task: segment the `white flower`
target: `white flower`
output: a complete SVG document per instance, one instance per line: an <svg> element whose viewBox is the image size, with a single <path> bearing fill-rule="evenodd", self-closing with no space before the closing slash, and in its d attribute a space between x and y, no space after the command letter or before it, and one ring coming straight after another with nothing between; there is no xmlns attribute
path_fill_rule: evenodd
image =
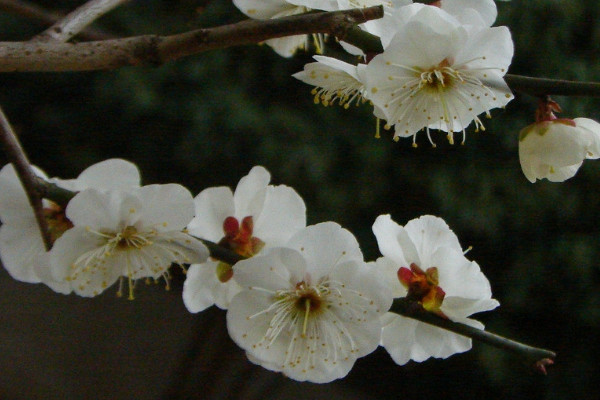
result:
<svg viewBox="0 0 600 400"><path fill-rule="evenodd" d="M123 276L129 280L129 298L133 299L134 281L141 278L168 278L167 271L171 264L202 262L208 258L208 251L203 244L182 231L194 215L193 199L187 188L174 184L152 185L126 190L113 190L102 192L95 189L86 189L75 196L67 205L66 214L74 227L64 233L56 242L50 253L52 273L55 279L70 282L72 288L77 294L88 297L97 295Z"/></svg>
<svg viewBox="0 0 600 400"><path fill-rule="evenodd" d="M353 102L357 105L361 104L364 99L365 90L364 79L364 70L367 66L363 64L353 65L334 58L322 56L313 56L317 62L309 63L304 66L304 70L292 76L306 83L315 87L312 92L315 104L321 103L325 106L332 105L337 103L347 109Z"/></svg>
<svg viewBox="0 0 600 400"><path fill-rule="evenodd" d="M422 6L401 27L383 53L377 56L368 64L366 72L368 96L371 101L384 112L389 126L395 125L395 138L412 136L422 129L438 129L448 132L448 139L453 144L453 133L462 131L464 140L466 127L474 120L477 129L485 129L477 116L484 111L489 116L489 109L505 106L513 97L503 78L512 58L513 46L510 33L506 27L463 26L456 19L437 7Z"/></svg>
<svg viewBox="0 0 600 400"><path fill-rule="evenodd" d="M372 352L379 344L381 332L380 316L387 311L391 303L391 295L374 266L365 263L357 242L352 234L335 223L328 222L305 228L290 239L285 248L274 248L250 259L239 262L234 266L234 278L244 289L233 298L227 313L228 331L235 342L246 351L251 361L273 371L278 371L295 380L323 383L346 376L356 359Z"/></svg>
<svg viewBox="0 0 600 400"><path fill-rule="evenodd" d="M218 187L205 189L195 199L195 216L188 226L189 232L195 236L221 244L246 257L252 256L265 248L283 245L295 233L306 226L306 208L302 199L292 188L282 185L277 186L269 185L270 175L264 167L253 167L249 174L240 180L234 194L229 187ZM213 260L200 264L193 264L188 270L183 291L183 300L189 312L199 312L214 304L223 309L227 309L230 301L240 289L236 282L231 278L233 273L231 265Z"/></svg>
<svg viewBox="0 0 600 400"><path fill-rule="evenodd" d="M55 281L50 272L50 264L49 255L45 249L33 211L30 206L24 190L15 173L13 166L9 164L3 167L0 173L0 219L3 225L0 229L0 254L4 266L13 278L20 281L32 283L44 283L57 292L64 293L70 292L70 285L64 282ZM140 178L137 167L133 164L124 160L116 159L110 159L93 165L82 172L76 179L64 180L57 178L52 178L48 180L65 189L76 191L91 187L103 189L132 187L139 186ZM52 240L56 240L68 229L72 226L71 222L66 218L64 209L52 201L44 199L43 203L45 215ZM38 168L33 167L35 173L42 178L47 179L46 174Z"/></svg>
<svg viewBox="0 0 600 400"><path fill-rule="evenodd" d="M261 0L233 0L234 5L250 18L257 19L273 19L305 13L311 11L306 7L301 5L299 6L283 0L271 0L267 1ZM271 47L275 52L284 57L291 57L300 49L305 49L310 36L306 35L295 35L291 36L266 40L265 43ZM318 51L323 48L323 39L322 35L313 35L314 41Z"/></svg>
<svg viewBox="0 0 600 400"><path fill-rule="evenodd" d="M427 310L454 321L466 324L482 329L484 324L468 318L471 314L496 308L500 304L491 297L491 291L489 282L476 263L466 259L456 236L441 218L430 216L424 216L409 222L403 227L394 222L389 215L381 215L376 220L373 226L380 250L384 257L377 260L377 266L387 274L387 280L392 286L394 297L405 297L418 302ZM446 358L455 353L467 351L471 348L471 339L427 324L392 313L387 313L383 319L382 344L390 354L396 363L402 365L410 360L423 361L430 357Z"/></svg>
<svg viewBox="0 0 600 400"><path fill-rule="evenodd" d="M538 179L545 178L553 182L562 182L574 176L582 164L584 159L595 159L600 157L600 124L590 119L584 118L576 118L572 120L566 119L556 119L537 122L528 126L521 131L519 137L519 158L523 172L528 180L533 183Z"/></svg>

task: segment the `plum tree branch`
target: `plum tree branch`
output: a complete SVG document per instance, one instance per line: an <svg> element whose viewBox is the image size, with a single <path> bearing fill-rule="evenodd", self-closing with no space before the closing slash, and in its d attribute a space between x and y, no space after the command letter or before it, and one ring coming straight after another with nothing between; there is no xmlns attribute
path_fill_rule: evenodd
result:
<svg viewBox="0 0 600 400"><path fill-rule="evenodd" d="M427 311L417 302L409 300L405 298L400 298L395 300L393 305L390 311L401 315L410 318L447 330L496 347L503 350L519 355L541 372L545 373L545 366L553 364L552 359L556 358L556 353L549 350L533 347L504 337L493 333L449 320L434 314Z"/></svg>
<svg viewBox="0 0 600 400"><path fill-rule="evenodd" d="M257 43L269 39L301 34L324 33L343 39L349 29L357 24L383 17L383 10L381 6L331 12L317 12L269 20L247 20L234 24L196 30L168 36L147 35L111 40L75 43L38 42L0 42L0 72L17 72L40 71L50 72L112 69L125 66L145 64L158 65L168 61L214 49Z"/></svg>
<svg viewBox="0 0 600 400"><path fill-rule="evenodd" d="M473 339L519 355L541 372L545 373L545 367L552 364L556 354L552 351L533 347L498 335L463 324L451 321L426 311L419 303L405 298L400 298L395 300L390 311ZM66 207L66 202L76 194L68 190L59 187L42 179L38 179L34 185L37 193L43 193L45 198L47 196L52 200ZM206 245L212 258L225 262L232 265L246 258L233 251L214 242L198 238Z"/></svg>
<svg viewBox="0 0 600 400"><path fill-rule="evenodd" d="M66 42L75 36L100 17L113 9L129 1L130 0L91 0L79 7L75 10L32 39L32 41L47 42Z"/></svg>
<svg viewBox="0 0 600 400"><path fill-rule="evenodd" d="M9 161L13 166L23 186L30 204L34 212L35 217L40 230L43 242L46 250L50 250L52 244L48 225L44 213L41 194L37 191L38 184L38 180L31 167L26 155L15 134L1 107L0 108L0 140Z"/></svg>

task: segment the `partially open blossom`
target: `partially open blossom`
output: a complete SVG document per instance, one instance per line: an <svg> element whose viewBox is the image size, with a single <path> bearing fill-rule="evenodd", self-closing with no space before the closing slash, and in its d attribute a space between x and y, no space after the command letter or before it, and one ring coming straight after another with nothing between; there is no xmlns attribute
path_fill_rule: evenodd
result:
<svg viewBox="0 0 600 400"><path fill-rule="evenodd" d="M357 358L364 356L375 350L379 344L381 332L380 316L390 308L392 296L374 265L365 263L358 244L351 233L331 221L305 228L292 237L285 247L273 248L249 259L238 262L234 267L234 278L243 289L233 298L227 313L227 326L232 339L246 351L251 361L273 371L278 371L295 380L323 383L346 376Z"/></svg>
<svg viewBox="0 0 600 400"><path fill-rule="evenodd" d="M71 199L65 213L74 226L63 234L56 242L50 253L52 273L56 280L69 282L74 292L87 297L98 295L120 278L125 277L129 284L129 298L133 300L133 290L136 279L168 277L168 269L172 263L178 264L204 262L208 256L208 251L202 243L182 231L194 215L194 201L188 190L177 184L152 185L126 190L99 191L95 189L85 189Z"/></svg>
<svg viewBox="0 0 600 400"><path fill-rule="evenodd" d="M12 277L17 280L32 283L44 283L57 292L66 293L70 292L70 285L62 281L55 281L50 271L50 260L44 246L37 222L24 190L11 164L3 167L0 173L0 219L2 223L0 230L0 256L5 267ZM140 186L140 176L137 167L128 161L117 159L109 159L90 166L75 179L48 178L44 172L33 166L34 172L39 176L65 189L77 191L92 187L99 189L113 189ZM51 240L55 241L68 229L72 227L71 221L66 217L64 208L52 201L44 199L43 206Z"/></svg>
<svg viewBox="0 0 600 400"><path fill-rule="evenodd" d="M489 109L505 106L514 97L503 79L512 58L513 46L510 33L506 27L490 27L475 25L464 25L439 7L410 5L401 10L415 8L415 12L400 28L382 54L378 55L368 64L366 72L368 97L385 115L388 127L395 126L395 138L413 136L413 144L418 130L425 129L428 135L431 128L448 132L448 140L453 144L455 132L462 132L463 142L465 138L465 129L474 120L476 131L485 127L477 115L485 112L490 117Z"/></svg>
<svg viewBox="0 0 600 400"><path fill-rule="evenodd" d="M574 176L585 159L595 159L600 157L600 124L593 120L585 118L577 118L573 119L555 119L539 121L524 128L519 135L519 158L523 173L529 181L533 183L538 179L547 179L553 182L562 182Z"/></svg>
<svg viewBox="0 0 600 400"><path fill-rule="evenodd" d="M304 66L304 70L292 76L310 85L315 86L312 92L315 104L321 103L325 106L332 105L336 103L346 108L353 104L359 105L365 100L364 95L365 91L364 78L364 72L365 64L353 65L331 57L319 56L313 56L317 62L309 63Z"/></svg>
<svg viewBox="0 0 600 400"><path fill-rule="evenodd" d="M229 187L217 187L205 189L195 199L195 216L188 226L189 232L197 237L216 242L244 257L251 257L265 248L283 245L294 233L306 226L306 210L303 200L292 188L282 185L269 185L270 175L264 167L253 167L249 174L240 180L234 194ZM214 304L223 309L227 308L231 299L241 290L234 279L232 265L215 260L209 260L203 263L190 265L183 290L183 300L189 312L199 312Z"/></svg>
<svg viewBox="0 0 600 400"><path fill-rule="evenodd" d="M489 282L480 269L477 263L466 259L456 236L442 219L432 216L424 216L409 222L403 227L394 222L389 215L381 215L376 219L373 228L382 256L376 263L378 267L385 275L395 298L405 297L420 304L423 308L444 318L470 325L482 329L484 324L467 317L475 313L496 308L499 303L491 297L491 291ZM396 363L402 365L410 360L423 361L430 357L446 358L453 354L471 349L471 339L415 320L388 312L383 318L382 344L390 354Z"/></svg>

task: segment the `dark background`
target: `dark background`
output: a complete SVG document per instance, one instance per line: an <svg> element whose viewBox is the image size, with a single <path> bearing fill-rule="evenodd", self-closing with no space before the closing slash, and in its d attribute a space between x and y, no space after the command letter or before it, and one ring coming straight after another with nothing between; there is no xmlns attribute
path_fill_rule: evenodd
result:
<svg viewBox="0 0 600 400"><path fill-rule="evenodd" d="M347 110L314 105L309 87L289 76L311 60L307 53L288 60L278 57L266 46L250 46L213 51L156 67L141 67L88 73L29 73L0 75L0 102L34 163L52 175L71 179L90 164L112 157L126 158L139 165L145 184L179 182L196 194L205 187L234 184L255 165L264 165L273 175L272 183L294 186L306 202L310 224L333 219L356 234L368 261L379 256L371 226L377 215L389 213L401 224L426 213L442 216L458 235L464 247L473 246L468 256L478 261L502 307L478 317L493 331L559 353L547 376L535 374L515 356L475 342L473 351L439 360L396 366L382 349L358 361L348 377L328 385L300 384L251 364L227 336L223 311L214 308L197 316L188 313L181 302L182 275L176 272L172 291L165 291L163 285L138 287L135 302L116 298L114 287L93 300L56 294L44 286L13 281L4 270L0 270L0 398L5 399L257 399L274 398L345 399L446 398L479 399L595 399L599 374L600 276L599 259L600 164L587 160L574 179L561 184L527 182L520 170L517 149L518 130L532 122L537 99L521 94L503 110L494 110L483 134L469 129L466 145L448 146L443 134L434 134L438 147L432 148L422 133L414 150L409 139L393 143L390 134L374 140L375 121L368 106ZM515 0L499 4L499 24L511 27L516 50L510 73L563 79L598 80L599 12L596 1ZM95 25L120 36L154 33L165 34L237 21L244 17L229 1L137 0L103 18ZM26 40L45 27L17 16L0 13L0 41ZM555 97L564 109L563 117L600 118L597 99ZM57 10L70 10L83 1L36 0L37 4Z"/></svg>

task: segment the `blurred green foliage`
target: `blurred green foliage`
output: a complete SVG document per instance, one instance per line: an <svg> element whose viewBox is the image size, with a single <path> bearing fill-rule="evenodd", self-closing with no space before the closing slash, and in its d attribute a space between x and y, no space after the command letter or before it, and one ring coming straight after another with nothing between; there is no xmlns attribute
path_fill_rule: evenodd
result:
<svg viewBox="0 0 600 400"><path fill-rule="evenodd" d="M468 132L466 145L449 146L442 134L433 136L438 148L432 148L422 133L418 138L419 148L412 149L410 139L394 143L389 132L374 140L375 121L368 106L347 110L313 105L309 87L291 77L312 57L303 53L292 59L282 59L265 46L248 46L208 52L157 67L144 67L85 73L0 74L0 101L34 162L53 176L73 177L88 165L113 156L129 159L139 165L146 183L180 182L196 193L209 186L234 185L253 165L264 165L271 171L274 184L284 183L295 188L307 202L309 223L335 220L356 234L368 260L379 256L370 227L377 216L388 212L401 224L424 213L442 216L458 235L464 247L473 246L468 256L480 262L502 307L481 317L493 331L559 352L557 362L547 378L533 374L513 356L478 344L475 351L449 359L396 367L382 351L357 363L347 384L381 398L435 398L460 396L464 399L542 398L547 399L588 398L597 391L600 320L600 190L600 164L587 160L575 178L561 184L542 182L531 185L521 173L517 153L518 130L532 122L537 99L521 94L503 110L495 110L483 133ZM498 24L510 26L515 43L515 56L510 73L555 78L599 81L600 11L595 1L516 0L499 3ZM120 36L149 33L167 34L241 20L243 16L227 1L149 0L132 2L100 20L97 25ZM43 28L16 16L0 14L1 40L26 40ZM563 106L563 117L587 117L600 120L597 98L554 98ZM78 2L46 0L36 2L55 9L70 9ZM195 390L193 381L185 387Z"/></svg>

